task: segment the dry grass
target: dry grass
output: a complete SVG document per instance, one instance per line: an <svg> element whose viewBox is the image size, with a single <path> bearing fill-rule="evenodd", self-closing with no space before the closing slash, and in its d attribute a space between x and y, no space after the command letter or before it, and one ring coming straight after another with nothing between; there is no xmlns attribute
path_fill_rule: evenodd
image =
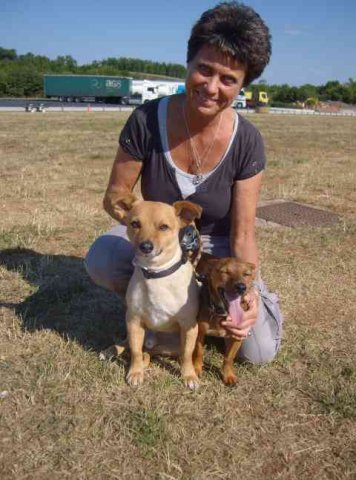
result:
<svg viewBox="0 0 356 480"><path fill-rule="evenodd" d="M150 367L144 386L135 392L124 383L126 361L99 363L96 352L123 333L123 307L114 295L90 284L81 261L92 240L112 224L100 207L116 146L117 136L126 114L92 113L76 114L0 114L0 169L1 187L0 252L1 316L0 343L0 392L4 398L0 399L0 469L2 479L182 479L316 479L355 479L355 420L356 416L355 319L354 294L356 264L354 255L355 169L355 119L261 116L251 117L264 134L269 160L263 193L265 199L282 197L328 208L344 216L340 225L326 229L258 229L264 277L272 289L279 291L286 319L284 344L276 362L265 366L238 365L240 381L236 388L225 388L216 372L222 358L217 349L210 348L202 387L196 394L183 390L174 360Z"/></svg>

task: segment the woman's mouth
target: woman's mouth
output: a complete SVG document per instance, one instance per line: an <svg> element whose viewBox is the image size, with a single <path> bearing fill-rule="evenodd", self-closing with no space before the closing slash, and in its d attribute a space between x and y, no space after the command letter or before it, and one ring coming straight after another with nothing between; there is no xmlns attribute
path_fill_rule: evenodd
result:
<svg viewBox="0 0 356 480"><path fill-rule="evenodd" d="M196 97L199 104L208 107L214 106L217 104L217 100L208 96L203 93L199 91L196 92Z"/></svg>

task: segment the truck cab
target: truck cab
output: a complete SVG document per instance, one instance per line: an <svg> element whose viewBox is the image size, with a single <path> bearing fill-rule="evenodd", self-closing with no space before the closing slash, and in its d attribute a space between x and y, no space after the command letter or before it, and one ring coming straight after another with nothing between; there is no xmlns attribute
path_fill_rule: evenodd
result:
<svg viewBox="0 0 356 480"><path fill-rule="evenodd" d="M238 96L236 97L235 98L232 104L232 107L237 109L241 109L246 108L246 95L244 89L241 89L241 90Z"/></svg>
<svg viewBox="0 0 356 480"><path fill-rule="evenodd" d="M259 106L267 106L269 102L269 100L268 95L266 91L260 91L254 90L256 91L246 91L246 104L247 108L255 108Z"/></svg>
<svg viewBox="0 0 356 480"><path fill-rule="evenodd" d="M149 81L145 80L132 80L131 94L123 98L122 101L123 104L132 105L140 105L145 103L151 100L157 99L159 95L158 92L158 87L154 84Z"/></svg>

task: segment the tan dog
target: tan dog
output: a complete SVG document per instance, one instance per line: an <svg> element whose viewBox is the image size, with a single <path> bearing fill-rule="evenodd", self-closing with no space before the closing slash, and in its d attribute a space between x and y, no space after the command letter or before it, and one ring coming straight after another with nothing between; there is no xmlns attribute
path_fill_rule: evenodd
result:
<svg viewBox="0 0 356 480"><path fill-rule="evenodd" d="M256 268L254 264L240 261L232 257L225 257L219 258L203 253L196 270L202 279L204 286L201 293L201 299L198 320L199 332L193 358L195 370L198 375L202 374L203 364L204 340L206 335L222 337L228 337L225 347L226 348L222 372L224 384L233 385L238 381L233 368L233 362L241 345L241 341L230 337L226 329L221 326L221 321L226 319L228 314L237 326L241 318L241 310L249 310L245 297L252 287L256 272Z"/></svg>
<svg viewBox="0 0 356 480"><path fill-rule="evenodd" d="M198 329L196 320L199 307L199 286L195 278L192 263L182 260L182 251L179 241L179 232L182 227L193 223L195 218L200 218L202 208L188 201L175 202L172 206L164 203L139 200L131 193L126 196L116 201L115 212L118 219L127 225L128 236L135 250L134 271L129 283L126 295L127 312L126 318L129 346L131 353L131 362L127 378L129 385L134 386L142 385L144 374L144 366L143 349L145 329L164 332L180 332L181 344L181 372L185 385L191 389L197 388L199 383L192 362L192 355L195 345Z"/></svg>

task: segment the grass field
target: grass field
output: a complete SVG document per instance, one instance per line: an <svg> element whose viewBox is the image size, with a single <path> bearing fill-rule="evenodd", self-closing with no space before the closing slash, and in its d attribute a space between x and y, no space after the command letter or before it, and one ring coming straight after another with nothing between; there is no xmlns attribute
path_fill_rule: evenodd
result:
<svg viewBox="0 0 356 480"><path fill-rule="evenodd" d="M93 285L85 274L82 259L94 238L113 224L100 207L120 130L128 114L86 113L0 114L0 323L0 479L135 479L180 480L235 479L252 480L351 479L356 477L355 246L356 123L354 118L250 116L264 135L269 163L261 199L285 198L325 208L341 215L341 223L331 228L258 228L258 236L263 276L271 289L279 293L285 318L284 341L276 362L265 366L237 365L239 384L234 388L224 387L217 371L222 359L217 347L208 349L206 370L199 392L186 392L178 377L176 362L169 360L151 365L143 387L134 392L123 381L128 361L99 362L97 352L123 333L123 308L116 296Z"/></svg>

